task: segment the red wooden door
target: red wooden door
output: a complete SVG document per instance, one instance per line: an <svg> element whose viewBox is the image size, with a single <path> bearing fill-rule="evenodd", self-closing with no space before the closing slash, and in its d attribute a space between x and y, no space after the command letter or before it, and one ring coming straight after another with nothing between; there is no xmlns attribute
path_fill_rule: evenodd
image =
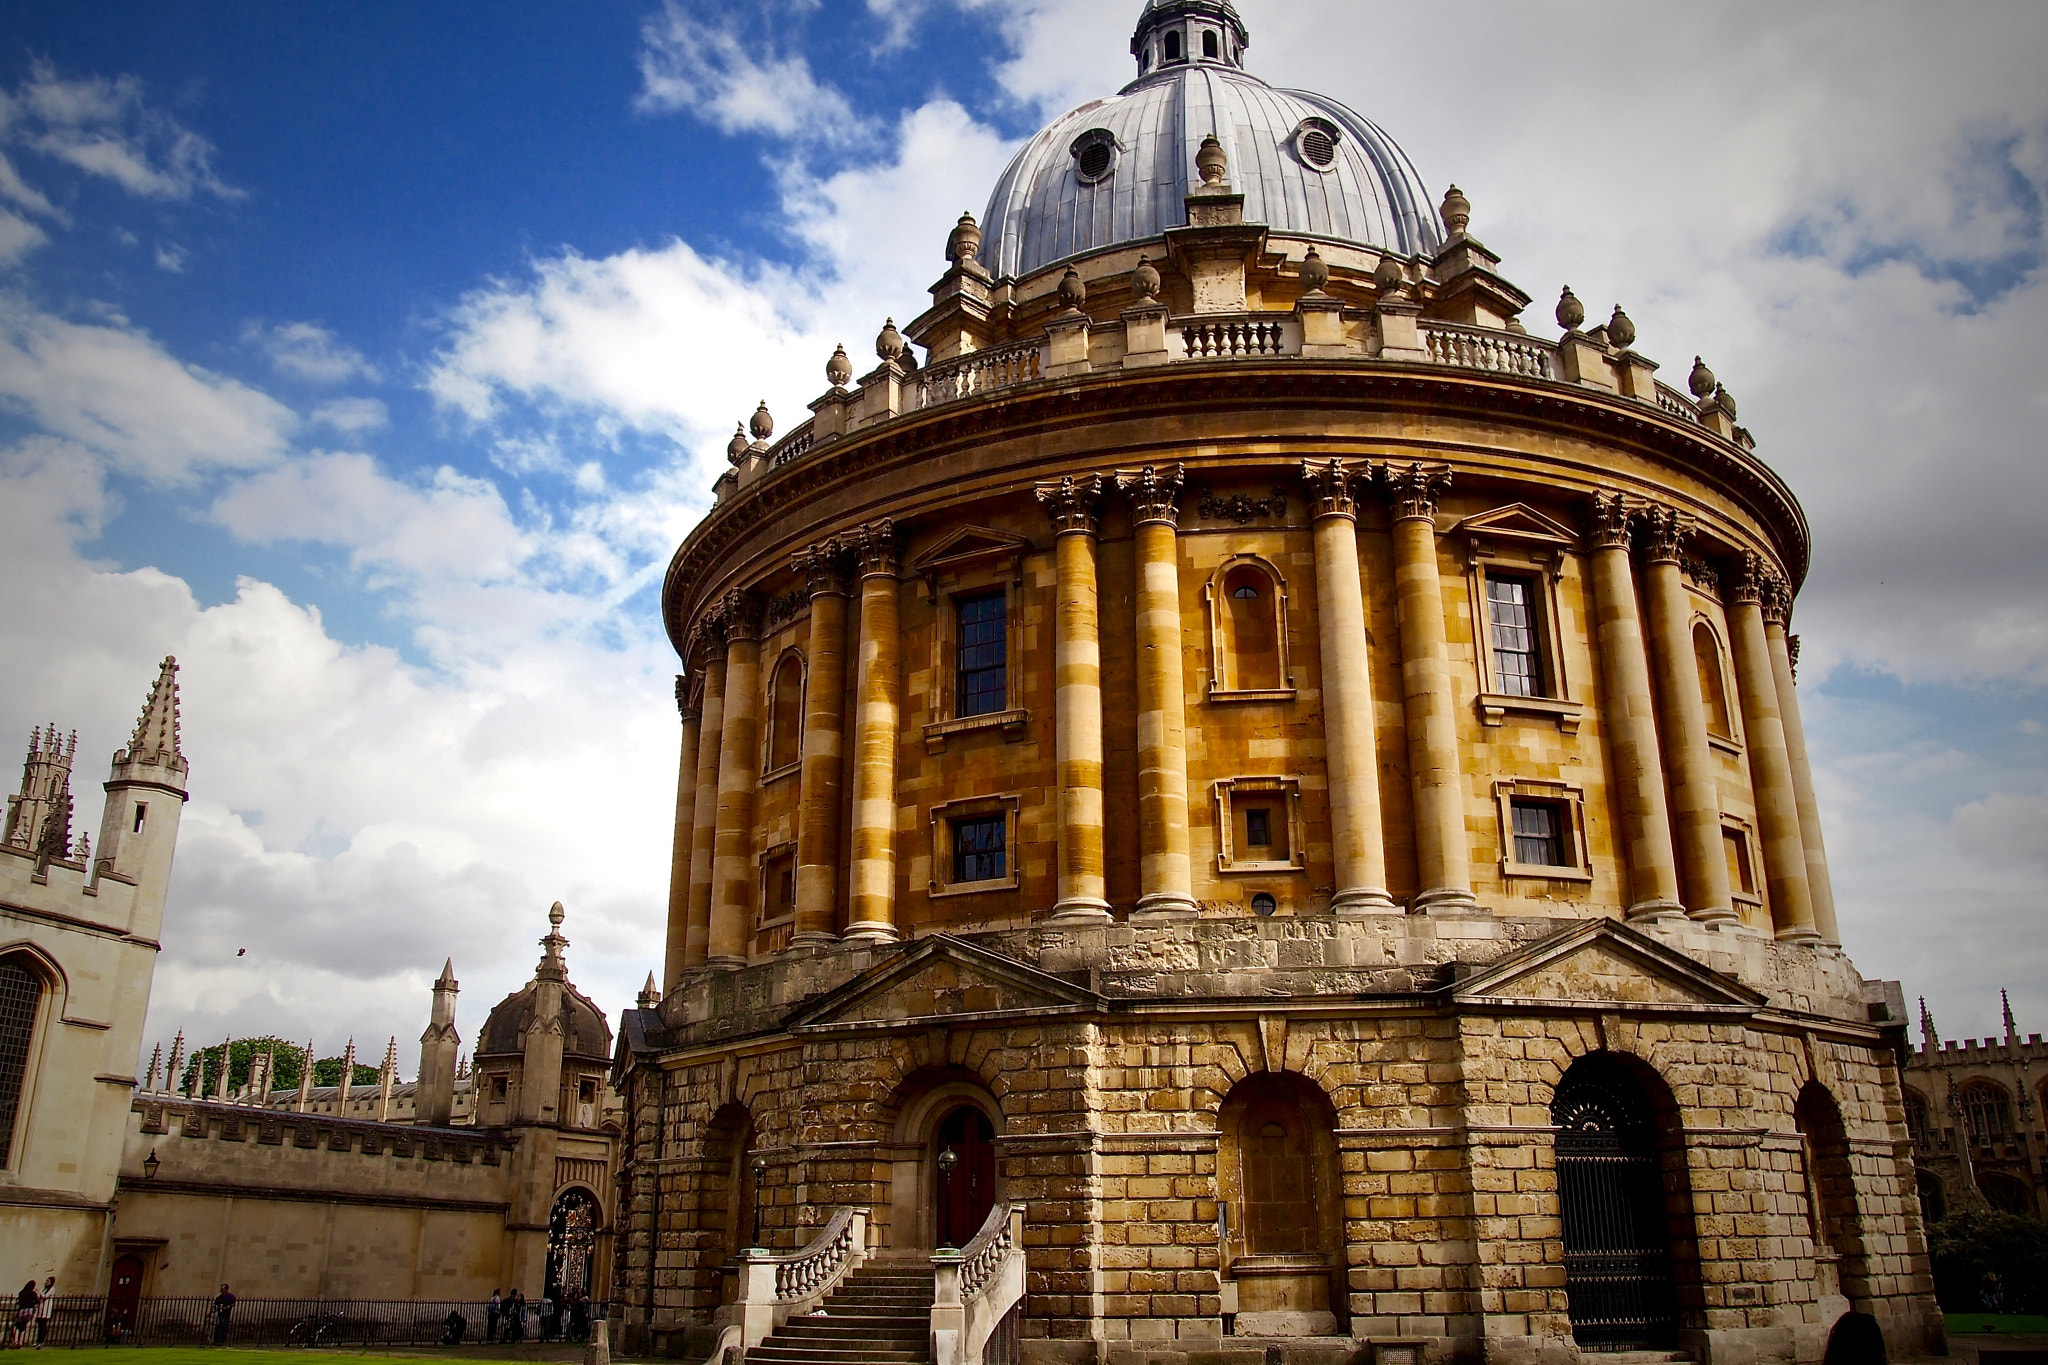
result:
<svg viewBox="0 0 2048 1365"><path fill-rule="evenodd" d="M116 1259L112 1267L111 1282L107 1308L109 1336L116 1325L126 1332L133 1330L141 1296L145 1267L141 1258L133 1254L124 1254Z"/></svg>
<svg viewBox="0 0 2048 1365"><path fill-rule="evenodd" d="M949 1175L939 1176L937 1244L958 1246L975 1235L995 1201L995 1154L992 1125L984 1114L969 1105L954 1109L940 1125L934 1155L949 1149L959 1158Z"/></svg>

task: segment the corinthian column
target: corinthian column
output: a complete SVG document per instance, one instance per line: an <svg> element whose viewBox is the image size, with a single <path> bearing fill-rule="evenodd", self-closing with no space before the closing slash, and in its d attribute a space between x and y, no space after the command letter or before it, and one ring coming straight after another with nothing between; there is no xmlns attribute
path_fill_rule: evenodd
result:
<svg viewBox="0 0 2048 1365"><path fill-rule="evenodd" d="M1177 542L1178 499L1184 478L1181 465L1162 471L1152 467L1116 473L1116 485L1131 499L1137 565L1136 615L1139 791L1138 827L1141 856L1141 894L1133 919L1190 918L1198 913L1192 894L1186 755L1186 726Z"/></svg>
<svg viewBox="0 0 2048 1365"><path fill-rule="evenodd" d="M1800 826L1796 788L1789 758L1761 605L1769 586L1761 559L1746 551L1731 586L1730 634L1775 937L1783 941L1810 943L1819 941Z"/></svg>
<svg viewBox="0 0 2048 1365"><path fill-rule="evenodd" d="M1701 921L1729 921L1735 918L1720 818L1718 782L1691 636L1691 613L1681 575L1682 554L1693 529L1690 519L1670 507L1650 506L1642 516L1653 659L1661 707L1659 731L1668 783L1681 895L1689 915Z"/></svg>
<svg viewBox="0 0 2048 1365"><path fill-rule="evenodd" d="M1781 579L1772 582L1763 602L1763 619L1797 803L1800 830L1816 930L1823 942L1839 947L1840 934L1796 690L1791 642L1786 630L1791 602L1790 587Z"/></svg>
<svg viewBox="0 0 2048 1365"><path fill-rule="evenodd" d="M1035 492L1047 509L1055 529L1056 593L1055 679L1056 771L1059 791L1058 894L1052 917L1060 921L1099 921L1111 919L1105 895L1104 853L1103 758L1096 539L1102 479L1096 474L1037 484Z"/></svg>
<svg viewBox="0 0 2048 1365"><path fill-rule="evenodd" d="M836 542L806 548L794 557L793 567L805 576L811 602L806 684L806 712L802 737L793 946L829 943L836 938L836 894L839 865L844 713L846 603L848 595L844 549Z"/></svg>
<svg viewBox="0 0 2048 1365"><path fill-rule="evenodd" d="M1600 661L1605 702L1601 717L1611 759L1607 784L1613 800L1628 883L1630 920L1682 916L1677 870L1657 740L1651 680L1628 547L1633 510L1620 495L1601 493L1594 496L1587 537L1595 599L1595 644Z"/></svg>
<svg viewBox="0 0 2048 1365"><path fill-rule="evenodd" d="M706 962L714 885L713 868L715 849L726 670L724 619L714 611L699 624L691 655L704 657L705 683L702 693L688 886L688 907L683 959L684 970L700 966Z"/></svg>
<svg viewBox="0 0 2048 1365"><path fill-rule="evenodd" d="M1411 908L1418 913L1471 913L1480 911L1471 889L1469 840L1465 822L1466 784L1462 770L1446 638L1434 519L1438 495L1451 483L1448 465L1416 463L1380 467L1391 503L1406 726L1414 788L1415 830L1421 887Z"/></svg>
<svg viewBox="0 0 2048 1365"><path fill-rule="evenodd" d="M842 937L855 940L895 940L899 935L894 922L896 781L900 718L898 695L899 659L899 544L893 521L886 519L863 526L835 541L857 556L860 567L860 633L849 881L849 923Z"/></svg>
<svg viewBox="0 0 2048 1365"><path fill-rule="evenodd" d="M686 955L690 869L693 837L701 710L690 702L688 680L681 674L676 676L676 698L681 720L676 806L672 845L671 869L663 977L664 993L673 989L681 977Z"/></svg>
<svg viewBox="0 0 2048 1365"><path fill-rule="evenodd" d="M1344 918L1399 912L1387 891L1374 712L1356 530L1354 482L1370 472L1351 469L1335 458L1325 461L1303 461L1302 473L1314 501L1314 557L1321 664L1321 689L1334 869L1333 914Z"/></svg>
<svg viewBox="0 0 2048 1365"><path fill-rule="evenodd" d="M722 599L727 634L726 689L720 754L713 870L713 887L707 965L718 968L743 967L754 906L757 871L755 864L756 809L759 769L760 637L764 604L756 593L735 588Z"/></svg>

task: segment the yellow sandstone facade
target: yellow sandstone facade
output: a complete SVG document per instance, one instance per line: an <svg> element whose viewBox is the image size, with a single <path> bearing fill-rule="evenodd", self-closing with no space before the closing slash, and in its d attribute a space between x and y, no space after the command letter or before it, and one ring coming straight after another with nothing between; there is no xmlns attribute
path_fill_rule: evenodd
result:
<svg viewBox="0 0 2048 1365"><path fill-rule="evenodd" d="M792 1255L852 1209L869 1259L934 1267L937 1344L953 1244L983 1249L1018 1205L1023 1297L1006 1312L1030 1360L1349 1359L1570 1359L1583 1349L1677 1348L1704 1362L1816 1359L1842 1311L1874 1313L1898 1352L1940 1347L1893 1056L1903 1010L1843 956L1793 681L1792 593L1808 567L1807 523L1701 363L1682 393L1658 381L1621 309L1595 328L1566 289L1555 342L1524 330L1525 296L1471 232L1464 195L1418 208L1405 158L1357 115L1244 72L1245 30L1227 0L1151 0L1133 37L1139 80L1034 138L998 187L985 225L963 215L927 312L877 338L879 366L856 383L842 349L808 421L778 440L765 405L734 441L713 509L675 554L662 605L686 671L668 948L660 1005L628 1012L622 1082L629 1118L614 1283L629 1341L679 1354L748 1328L751 1244ZM1116 121L1151 100L1175 119ZM1172 188L1173 222L1143 221Z"/></svg>

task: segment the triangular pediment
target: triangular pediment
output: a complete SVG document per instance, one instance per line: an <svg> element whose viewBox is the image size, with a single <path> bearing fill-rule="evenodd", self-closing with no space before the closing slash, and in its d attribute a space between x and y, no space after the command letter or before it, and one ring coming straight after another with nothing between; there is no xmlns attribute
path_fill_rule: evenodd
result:
<svg viewBox="0 0 2048 1365"><path fill-rule="evenodd" d="M1032 548L1029 540L992 528L970 525L953 530L915 559L910 568L919 575L935 575L950 569L997 558L1007 558L1028 552Z"/></svg>
<svg viewBox="0 0 2048 1365"><path fill-rule="evenodd" d="M1525 947L1453 985L1450 996L1458 1002L1500 1001L1527 1004L1562 1003L1611 1007L1657 1007L1708 1012L1752 1012L1765 1004L1765 996L1739 981L1702 964L1646 934L1604 918L1569 927Z"/></svg>
<svg viewBox="0 0 2048 1365"><path fill-rule="evenodd" d="M799 1010L787 1022L792 1031L810 1028L883 1027L913 1022L1008 1014L1091 1011L1101 1006L1100 997L1083 987L1003 955L946 935L934 935L918 940L898 955L875 965Z"/></svg>
<svg viewBox="0 0 2048 1365"><path fill-rule="evenodd" d="M1477 514L1458 523L1453 531L1472 537L1511 541L1522 544L1567 547L1575 544L1578 538L1573 529L1523 503L1514 503Z"/></svg>

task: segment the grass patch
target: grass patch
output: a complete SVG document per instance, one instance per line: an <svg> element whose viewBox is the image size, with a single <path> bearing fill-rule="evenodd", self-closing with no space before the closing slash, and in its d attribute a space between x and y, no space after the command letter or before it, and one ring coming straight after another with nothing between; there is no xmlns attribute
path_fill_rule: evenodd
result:
<svg viewBox="0 0 2048 1365"><path fill-rule="evenodd" d="M345 1346L285 1349L180 1346L160 1347L77 1347L76 1349L101 1352L114 1359L138 1358L145 1365L306 1365L309 1360L340 1358L362 1361L402 1361L418 1365L427 1351L405 1353ZM506 1365L507 1356L475 1357L433 1351L432 1358L447 1365Z"/></svg>
<svg viewBox="0 0 2048 1365"><path fill-rule="evenodd" d="M2048 1334L2048 1315L1993 1314L1981 1313L1949 1313L1944 1315L1946 1330L1951 1334Z"/></svg>

